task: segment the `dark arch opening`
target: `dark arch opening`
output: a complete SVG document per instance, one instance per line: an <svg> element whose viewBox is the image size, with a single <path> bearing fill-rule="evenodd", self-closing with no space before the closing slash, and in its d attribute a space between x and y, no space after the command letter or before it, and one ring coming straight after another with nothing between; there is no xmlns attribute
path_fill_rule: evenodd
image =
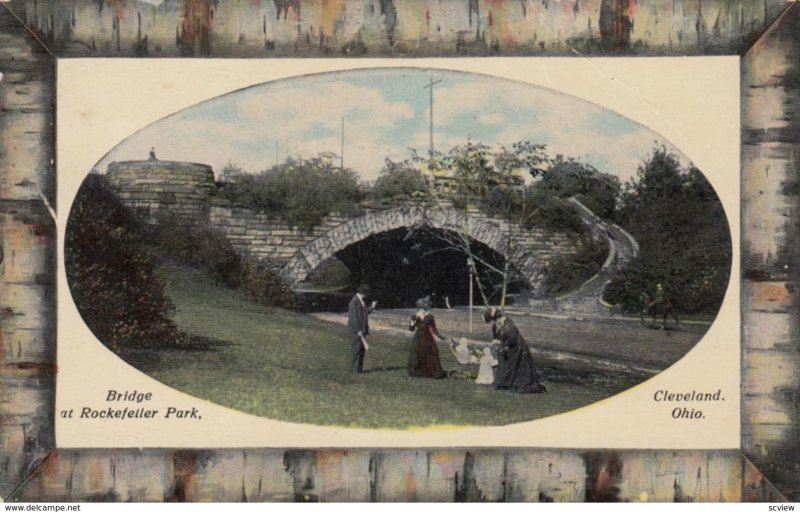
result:
<svg viewBox="0 0 800 512"><path fill-rule="evenodd" d="M349 270L349 287L342 291L352 293L357 285L363 283L370 285L374 299L384 308L414 307L418 299L431 296L432 307L446 307L445 296L451 306L469 304L469 287L470 279L466 256L462 248L450 241L457 235L444 230L427 227L411 229L404 227L372 235L335 253L335 258ZM502 288L502 275L479 264L478 274L491 302L499 302ZM501 271L504 265L503 256L481 242L471 240L470 248L477 257ZM512 268L508 294L514 294L522 291L522 281ZM474 304L482 304L479 292L476 285L474 291Z"/></svg>

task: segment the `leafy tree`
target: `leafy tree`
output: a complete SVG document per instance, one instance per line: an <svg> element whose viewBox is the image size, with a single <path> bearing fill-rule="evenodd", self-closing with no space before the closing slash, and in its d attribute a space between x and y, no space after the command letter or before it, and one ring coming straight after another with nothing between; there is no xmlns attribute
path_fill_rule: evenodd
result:
<svg viewBox="0 0 800 512"><path fill-rule="evenodd" d="M692 313L715 313L720 306L728 284L732 254L730 232L722 205L710 184L695 166L683 169L677 156L662 146L654 148L649 158L638 167L636 177L626 184L618 213L619 223L631 233L641 246L641 261L632 264L612 280L604 294L606 301L622 304L629 312L642 308L637 296L644 290L652 294L657 283L661 283L677 304L680 311Z"/></svg>
<svg viewBox="0 0 800 512"><path fill-rule="evenodd" d="M321 224L325 217L335 212L352 213L358 211L358 205L363 196L356 174L351 169L340 169L323 156L310 158L290 158L278 165L256 174L240 172L234 167L221 173L227 180L222 185L220 195L236 205L263 211L287 222L292 227L296 227L308 231Z"/></svg>
<svg viewBox="0 0 800 512"><path fill-rule="evenodd" d="M431 191L431 186L425 174L413 165L412 161L395 162L387 158L378 178L370 191L370 195L377 199L415 199L428 197Z"/></svg>
<svg viewBox="0 0 800 512"><path fill-rule="evenodd" d="M523 219L524 226L529 229L534 228L542 229L548 232L559 232L575 236L588 236L587 230L581 218L578 208L566 199L554 195L550 192L534 185L526 196L535 208L530 215Z"/></svg>
<svg viewBox="0 0 800 512"><path fill-rule="evenodd" d="M518 187L523 185L525 173L534 177L540 176L543 172L542 165L548 161L544 145L524 141L515 143L509 148L502 146L497 150L482 143L474 143L470 141L465 144L455 146L446 155L437 155L430 165L435 170L442 170L455 179L460 193L473 198L484 199L491 190L497 187Z"/></svg>
<svg viewBox="0 0 800 512"><path fill-rule="evenodd" d="M179 341L179 332L171 317L174 309L154 271L154 265L133 215L120 201L110 188L105 177L91 173L80 187L68 219L65 243L65 264L69 287L78 310L88 326L101 342L113 349L148 346L157 346Z"/></svg>
<svg viewBox="0 0 800 512"><path fill-rule="evenodd" d="M621 190L621 185L618 177L605 173L601 173L591 165L558 154L544 175L538 185L541 189L546 190L560 197L567 197L576 196L591 210L600 217L609 218L613 216Z"/></svg>
<svg viewBox="0 0 800 512"><path fill-rule="evenodd" d="M217 186L223 186L227 184L233 183L241 179L245 174L244 169L237 163L229 160L219 173L217 181Z"/></svg>
<svg viewBox="0 0 800 512"><path fill-rule="evenodd" d="M512 229L512 224L531 225L533 217L541 210L530 199L524 178L526 174L536 178L544 172L543 165L548 161L544 145L523 141L512 144L510 148L502 145L497 151L488 145L470 142L452 148L445 154L432 155L428 167L436 174L450 176L455 182L455 194L446 199L463 212L461 230L448 236L450 243L466 254L470 267L474 269L479 292L484 303L488 306L490 298L487 291L490 286L481 279L481 274L490 274L501 279L500 306L505 307L508 288L512 280L510 262L513 249L511 232L505 234L506 246L502 251L503 265L499 267L478 256L472 246L469 214L475 207L491 215L503 217L509 221L508 230Z"/></svg>

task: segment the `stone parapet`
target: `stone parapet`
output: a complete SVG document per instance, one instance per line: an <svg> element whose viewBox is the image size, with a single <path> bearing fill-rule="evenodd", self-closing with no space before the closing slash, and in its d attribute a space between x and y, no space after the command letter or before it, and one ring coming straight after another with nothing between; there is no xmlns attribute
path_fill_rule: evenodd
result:
<svg viewBox="0 0 800 512"><path fill-rule="evenodd" d="M154 160L113 162L109 164L107 175L110 183L126 206L131 208L148 221L153 221L160 216L168 215L188 224L201 223L208 218L210 199L215 187L213 170L209 165L183 162Z"/></svg>

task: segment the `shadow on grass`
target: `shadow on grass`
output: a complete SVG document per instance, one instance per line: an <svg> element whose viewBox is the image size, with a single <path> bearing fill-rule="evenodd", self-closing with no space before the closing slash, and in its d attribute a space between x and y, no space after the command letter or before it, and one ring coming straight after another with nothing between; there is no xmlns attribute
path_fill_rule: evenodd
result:
<svg viewBox="0 0 800 512"><path fill-rule="evenodd" d="M231 346L233 342L201 336L194 335L192 336L187 336L185 342L173 347L174 350L195 351L218 351Z"/></svg>
<svg viewBox="0 0 800 512"><path fill-rule="evenodd" d="M373 373L388 372L392 372L401 370L405 370L406 368L402 366L391 366L387 367L384 367L368 369L365 370L361 373Z"/></svg>
<svg viewBox="0 0 800 512"><path fill-rule="evenodd" d="M234 343L203 336L184 336L180 341L171 343L139 347L134 347L112 350L122 359L134 367L146 373L161 360L164 354L176 354L222 353Z"/></svg>
<svg viewBox="0 0 800 512"><path fill-rule="evenodd" d="M191 335L186 335L176 342L149 345L122 349L114 351L124 359L125 354L132 354L152 352L159 353L166 351L189 352L209 352L220 351L234 344L232 342L203 336Z"/></svg>

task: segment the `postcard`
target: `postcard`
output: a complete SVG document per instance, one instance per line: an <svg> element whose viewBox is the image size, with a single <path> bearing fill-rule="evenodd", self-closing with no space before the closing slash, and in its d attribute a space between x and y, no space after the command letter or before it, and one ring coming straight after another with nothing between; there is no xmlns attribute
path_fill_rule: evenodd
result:
<svg viewBox="0 0 800 512"><path fill-rule="evenodd" d="M61 59L57 63L58 289L58 375L56 387L56 441L58 448L167 447L173 448L498 447L689 449L740 448L740 78L738 57L674 58L519 58L375 60Z"/></svg>

